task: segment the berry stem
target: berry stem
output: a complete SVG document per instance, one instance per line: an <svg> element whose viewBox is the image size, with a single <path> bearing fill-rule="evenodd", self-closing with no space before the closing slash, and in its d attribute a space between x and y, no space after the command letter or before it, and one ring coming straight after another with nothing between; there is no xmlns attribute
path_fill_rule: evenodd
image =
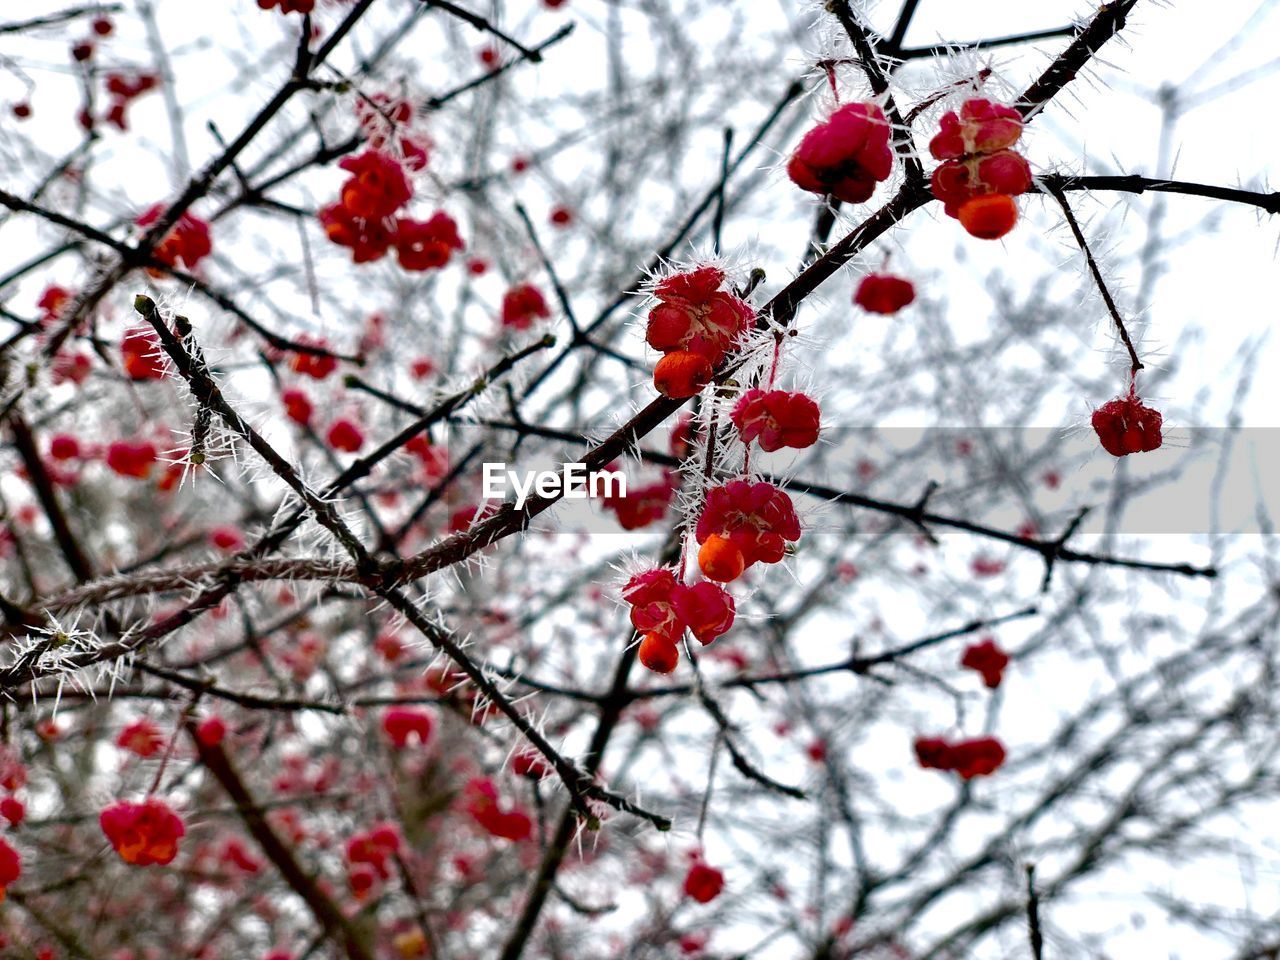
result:
<svg viewBox="0 0 1280 960"><path fill-rule="evenodd" d="M1085 256L1090 271L1098 287L1109 313L1128 352L1131 363L1130 373L1132 385L1138 371L1144 368L1116 304L1103 278L1095 257L1089 247L1077 220L1059 183L1047 184L1046 189L1059 203L1076 242Z"/></svg>

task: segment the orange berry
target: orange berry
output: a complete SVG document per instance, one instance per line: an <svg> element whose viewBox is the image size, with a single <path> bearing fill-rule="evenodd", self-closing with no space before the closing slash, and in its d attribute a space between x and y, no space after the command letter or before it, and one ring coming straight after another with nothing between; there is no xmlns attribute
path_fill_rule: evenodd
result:
<svg viewBox="0 0 1280 960"><path fill-rule="evenodd" d="M413 958L425 956L427 952L427 941L424 931L419 927L415 926L393 937L393 943L400 956L406 960Z"/></svg>
<svg viewBox="0 0 1280 960"><path fill-rule="evenodd" d="M1017 205L1011 197L1003 194L991 194L971 199L962 204L958 212L958 218L965 229L974 237L991 240L998 239L1009 233L1016 224L1018 217Z"/></svg>
<svg viewBox="0 0 1280 960"><path fill-rule="evenodd" d="M698 557L700 567L704 576L710 580L727 583L737 579L745 570L745 559L740 548L727 538L717 534L711 534L700 549Z"/></svg>
<svg viewBox="0 0 1280 960"><path fill-rule="evenodd" d="M654 384L658 392L668 397L681 399L693 396L711 381L713 374L713 369L709 361L699 354L687 351L679 351L666 354L657 364L654 370Z"/></svg>
<svg viewBox="0 0 1280 960"><path fill-rule="evenodd" d="M638 656L641 663L650 670L660 674L669 674L674 671L679 659L679 653L676 645L660 635L654 634L648 634L641 640Z"/></svg>

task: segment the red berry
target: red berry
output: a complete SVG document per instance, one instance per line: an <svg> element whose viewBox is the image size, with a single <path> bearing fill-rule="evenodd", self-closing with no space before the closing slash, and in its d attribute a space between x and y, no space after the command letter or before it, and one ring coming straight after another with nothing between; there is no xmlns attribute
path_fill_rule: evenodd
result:
<svg viewBox="0 0 1280 960"><path fill-rule="evenodd" d="M650 310L645 338L651 347L666 353L684 351L702 355L712 367L718 364L755 319L755 313L749 305L731 293L720 289L725 280L725 274L717 268L708 266L666 277L655 286L654 295L659 302Z"/></svg>
<svg viewBox="0 0 1280 960"><path fill-rule="evenodd" d="M318 213L318 218L331 242L351 249L353 260L357 264L375 261L384 256L394 240L394 235L385 221L380 219L362 219L355 216L342 202L323 207Z"/></svg>
<svg viewBox="0 0 1280 960"><path fill-rule="evenodd" d="M99 818L100 827L119 856L127 863L140 866L169 864L177 856L179 840L185 835L185 824L163 800L152 797L141 803L119 801L103 810Z"/></svg>
<svg viewBox="0 0 1280 960"><path fill-rule="evenodd" d="M163 748L165 741L157 727L150 721L144 718L129 724L120 731L115 742L116 746L144 758L152 757Z"/></svg>
<svg viewBox="0 0 1280 960"><path fill-rule="evenodd" d="M656 637L665 645L674 647L685 629L689 629L700 643L706 645L732 628L736 612L732 597L717 584L706 582L690 586L678 583L669 568L657 568L633 576L622 591L622 597L632 607L630 618L633 627L647 638Z"/></svg>
<svg viewBox="0 0 1280 960"><path fill-rule="evenodd" d="M992 240L1001 238L1009 233L1016 224L1018 216L1017 205L1011 197L1003 194L991 194L966 201L959 208L959 220L966 231L976 238Z"/></svg>
<svg viewBox="0 0 1280 960"><path fill-rule="evenodd" d="M406 218L397 218L396 225L395 243L398 261L402 268L411 271L422 271L441 268L448 263L454 250L464 250L464 245L458 233L456 221L442 212L438 212L425 222Z"/></svg>
<svg viewBox="0 0 1280 960"><path fill-rule="evenodd" d="M960 666L980 672L987 688L994 689L999 687L1002 680L1003 672L1009 661L1009 656L990 638L985 638L980 642L966 647L960 661Z"/></svg>
<svg viewBox="0 0 1280 960"><path fill-rule="evenodd" d="M854 303L869 312L891 316L915 300L915 287L909 280L886 274L870 274L861 280L854 297Z"/></svg>
<svg viewBox="0 0 1280 960"><path fill-rule="evenodd" d="M529 329L537 319L546 319L551 316L551 312L541 291L530 283L514 286L504 295L501 311L501 322L503 326L518 330Z"/></svg>
<svg viewBox="0 0 1280 960"><path fill-rule="evenodd" d="M717 534L712 534L701 547L698 555L699 565L704 576L711 580L721 582L731 582L741 576L745 567L745 561L741 550L730 540Z"/></svg>
<svg viewBox="0 0 1280 960"><path fill-rule="evenodd" d="M23 101L22 102L14 103L11 108L12 114L18 119L28 119L32 114L32 109L29 102Z"/></svg>
<svg viewBox="0 0 1280 960"><path fill-rule="evenodd" d="M657 634L647 634L641 641L638 653L639 660L645 667L659 674L670 674L675 670L679 659L679 652L676 644Z"/></svg>
<svg viewBox="0 0 1280 960"><path fill-rule="evenodd" d="M663 519L678 489L680 476L674 471L668 471L662 480L646 486L628 489L626 496L609 496L601 499L602 508L615 511L620 525L624 530L639 529Z"/></svg>
<svg viewBox="0 0 1280 960"><path fill-rule="evenodd" d="M59 434L52 438L50 444L50 455L54 460L64 461L78 458L80 454L80 446L76 437L66 434Z"/></svg>
<svg viewBox="0 0 1280 960"><path fill-rule="evenodd" d="M690 586L678 585L672 595L672 604L677 615L701 644L706 645L729 631L734 623L736 610L732 596L716 583L702 582Z"/></svg>
<svg viewBox="0 0 1280 960"><path fill-rule="evenodd" d="M208 223L188 213L184 213L170 231L155 245L152 254L155 259L170 266L175 266L180 262L190 269L195 269L198 263L212 252L210 227ZM166 210L165 204L155 204L136 219L137 226L145 228L156 222Z"/></svg>
<svg viewBox="0 0 1280 960"><path fill-rule="evenodd" d="M551 223L556 226L561 227L569 225L572 221L573 217L570 209L563 206L557 206L552 211L549 218Z"/></svg>
<svg viewBox="0 0 1280 960"><path fill-rule="evenodd" d="M287 417L301 426L306 426L310 424L313 413L313 405L304 392L295 388L283 390L282 397Z"/></svg>
<svg viewBox="0 0 1280 960"><path fill-rule="evenodd" d="M0 801L0 815L13 827L19 827L25 818L26 809L24 804L11 794ZM0 876L0 886L4 885L3 876Z"/></svg>
<svg viewBox="0 0 1280 960"><path fill-rule="evenodd" d="M717 898L723 890L724 884L724 877L721 871L711 867L699 860L690 867L684 882L684 893L699 903L707 903Z"/></svg>
<svg viewBox="0 0 1280 960"><path fill-rule="evenodd" d="M22 874L20 854L6 841L0 838L0 898L4 895L5 889L19 880Z"/></svg>
<svg viewBox="0 0 1280 960"><path fill-rule="evenodd" d="M113 33L114 27L113 22L109 19L105 17L96 18L92 23L92 28L95 34L102 36L108 36Z"/></svg>
<svg viewBox="0 0 1280 960"><path fill-rule="evenodd" d="M757 439L764 452L772 452L785 447L804 449L816 443L819 433L820 410L815 402L804 394L776 390L767 392L759 389L750 389L742 395L731 414L731 419L745 444Z"/></svg>
<svg viewBox="0 0 1280 960"><path fill-rule="evenodd" d="M154 332L146 328L136 328L126 332L121 342L121 348L123 364L126 375L134 381L155 380L164 379L164 355Z"/></svg>
<svg viewBox="0 0 1280 960"><path fill-rule="evenodd" d="M119 475L147 480L158 457L156 449L150 442L144 441L135 442L122 440L110 443L105 460L107 467Z"/></svg>
<svg viewBox="0 0 1280 960"><path fill-rule="evenodd" d="M939 132L930 142L930 152L937 160L949 160L977 154L988 154L1011 147L1021 137L1024 122L1021 115L1016 109L976 97L965 102L959 113L949 112L942 117Z"/></svg>
<svg viewBox="0 0 1280 960"><path fill-rule="evenodd" d="M1139 452L1148 452L1158 449L1162 444L1162 415L1157 411L1144 405L1132 390L1128 395L1111 400L1095 411L1092 416L1092 425L1104 449L1113 456L1120 457Z"/></svg>
<svg viewBox="0 0 1280 960"><path fill-rule="evenodd" d="M326 436L327 443L333 448L344 452L355 453L363 447L365 440L363 432L355 422L346 418L342 418L335 421L330 427Z"/></svg>
<svg viewBox="0 0 1280 960"><path fill-rule="evenodd" d="M525 841L532 833L532 820L527 814L516 808L503 808L500 804L496 785L489 778L472 778L463 789L463 801L468 814L491 835L513 841Z"/></svg>
<svg viewBox="0 0 1280 960"><path fill-rule="evenodd" d="M218 746L225 737L227 730L226 722L221 718L215 715L206 718L197 725L195 733L196 738L201 745L210 748Z"/></svg>
<svg viewBox="0 0 1280 960"><path fill-rule="evenodd" d="M244 538L239 529L231 525L221 525L209 530L209 541L215 548L227 552L234 552L243 548L245 544Z"/></svg>
<svg viewBox="0 0 1280 960"><path fill-rule="evenodd" d="M95 49L94 44L90 41L85 40L74 44L71 51L73 59L80 63L88 60L93 56Z"/></svg>
<svg viewBox="0 0 1280 960"><path fill-rule="evenodd" d="M666 354L654 368L654 387L664 396L680 399L690 397L698 393L712 380L714 372L711 363L702 355L687 351L680 351Z"/></svg>
<svg viewBox="0 0 1280 960"><path fill-rule="evenodd" d="M518 776L530 779L538 780L549 774L550 770L540 755L528 750L516 753L511 760L511 766L514 773Z"/></svg>
<svg viewBox="0 0 1280 960"><path fill-rule="evenodd" d="M804 136L788 163L788 176L801 189L818 194L829 194L844 202L861 203L869 199L877 182L888 179L891 172L893 156L890 146L890 126L881 108L873 103L850 103L838 108L829 119L817 125Z"/></svg>
<svg viewBox="0 0 1280 960"><path fill-rule="evenodd" d="M957 772L965 780L991 774L1003 764L1006 754L1001 742L991 736L962 741L952 744L941 738L916 738L913 748L921 768Z"/></svg>
<svg viewBox="0 0 1280 960"><path fill-rule="evenodd" d="M434 716L426 708L406 707L390 707L382 716L382 729L397 749L404 749L412 738L421 746L426 746L430 741L434 725Z"/></svg>
<svg viewBox="0 0 1280 960"><path fill-rule="evenodd" d="M334 372L337 366L336 358L326 353L316 353L299 351L292 354L289 361L290 367L294 372L319 380L325 379ZM304 335L298 338L298 343L322 349L327 349L327 345L324 340Z"/></svg>

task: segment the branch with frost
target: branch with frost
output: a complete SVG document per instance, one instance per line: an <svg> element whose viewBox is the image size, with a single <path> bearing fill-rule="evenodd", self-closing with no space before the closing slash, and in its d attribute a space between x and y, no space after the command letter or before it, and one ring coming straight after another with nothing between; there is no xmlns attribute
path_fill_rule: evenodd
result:
<svg viewBox="0 0 1280 960"><path fill-rule="evenodd" d="M233 409L203 363L189 323L184 317L175 318L175 330L170 330L151 299L139 294L134 306L152 327L177 371L193 394L254 450L276 475L302 500L308 511L350 555L361 583L388 603L454 663L478 689L552 765L568 789L575 808L588 823L599 822L585 801L594 799L648 820L661 829L670 828L668 818L642 809L625 798L603 789L555 749L463 648L462 644L451 632L426 617L396 585L385 564L375 559L350 529L330 500L316 494L301 478L296 469Z"/></svg>

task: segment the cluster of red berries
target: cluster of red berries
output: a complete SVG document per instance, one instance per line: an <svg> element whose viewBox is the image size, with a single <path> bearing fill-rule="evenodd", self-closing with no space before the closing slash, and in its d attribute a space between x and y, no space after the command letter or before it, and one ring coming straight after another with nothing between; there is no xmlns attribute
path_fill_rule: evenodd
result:
<svg viewBox="0 0 1280 960"><path fill-rule="evenodd" d="M106 116L107 121L122 131L128 130L126 111L133 100L155 89L159 84L159 76L149 73L141 73L132 78L118 73L110 73L106 79L106 89L111 98L111 104Z"/></svg>
<svg viewBox="0 0 1280 960"><path fill-rule="evenodd" d="M210 227L208 223L188 213L184 213L152 251L153 258L170 267L176 267L180 262L189 270L195 270L199 262L212 252ZM136 219L135 224L145 230L160 219L167 209L166 204L155 204Z"/></svg>
<svg viewBox="0 0 1280 960"><path fill-rule="evenodd" d="M1162 444L1162 416L1160 412L1144 405L1136 393L1136 386L1132 382L1128 393L1105 403L1092 414L1092 426L1105 450L1117 458L1139 452L1148 452L1158 449Z"/></svg>
<svg viewBox="0 0 1280 960"><path fill-rule="evenodd" d="M476 777L467 782L463 791L463 800L466 811L476 822L492 836L518 842L529 838L532 833L532 820L525 812L513 807L504 808L500 802L496 785L488 777Z"/></svg>
<svg viewBox="0 0 1280 960"><path fill-rule="evenodd" d="M893 315L914 301L916 295L914 286L909 280L888 274L869 274L861 280L854 296L854 303L869 312L884 315Z"/></svg>
<svg viewBox="0 0 1280 960"><path fill-rule="evenodd" d="M819 431L820 412L817 403L803 393L754 388L743 392L731 413L731 419L744 443L757 442L764 452L773 452L785 447L804 449L817 442Z"/></svg>
<svg viewBox="0 0 1280 960"><path fill-rule="evenodd" d="M1008 654L996 644L993 638L985 638L978 643L967 646L963 652L960 662L962 667L974 670L981 674L986 688L997 689L1002 682L1003 672L1010 660Z"/></svg>
<svg viewBox="0 0 1280 960"><path fill-rule="evenodd" d="M978 776L990 775L1002 765L1006 756L1005 749L999 740L993 737L982 737L952 742L940 737L921 737L914 741L914 750L920 766L925 769L934 769L957 773L966 781Z"/></svg>
<svg viewBox="0 0 1280 960"><path fill-rule="evenodd" d="M379 149L370 149L358 155L344 158L338 165L352 175L341 187L339 201L321 209L318 216L330 240L340 246L351 248L354 263L372 262L382 258L393 245L401 268L416 272L442 268L450 261L453 252L465 249L455 221L441 211L424 221L396 215L413 197L413 189L406 176L402 162Z"/></svg>
<svg viewBox="0 0 1280 960"><path fill-rule="evenodd" d="M503 327L515 330L527 330L537 321L550 318L551 312L544 296L538 288L526 282L512 287L503 296L500 319Z"/></svg>
<svg viewBox="0 0 1280 960"><path fill-rule="evenodd" d="M981 239L997 239L1006 235L1017 222L1018 212L1014 197L1025 193L1031 186L1031 172L1026 160L1011 148L1021 137L1025 121L1016 109L976 97L965 102L959 113L949 112L942 117L940 131L930 142L930 152L941 164L932 174L932 192L943 204L947 215L958 219L970 234Z"/></svg>
<svg viewBox="0 0 1280 960"><path fill-rule="evenodd" d="M633 576L622 590L622 597L631 607L630 621L642 638L638 653L641 663L657 673L666 674L674 671L679 659L678 643L687 628L703 646L726 633L733 625L736 611L732 596L716 583L705 581L692 585L680 584L671 568L655 568Z"/></svg>
<svg viewBox="0 0 1280 960"><path fill-rule="evenodd" d="M649 312L646 334L647 344L665 354L654 369L654 387L665 396L682 399L693 396L711 381L715 370L738 339L754 321L755 313L749 305L732 293L721 289L726 279L724 271L710 265L684 273L674 274L658 282L653 290L658 302Z"/></svg>
<svg viewBox="0 0 1280 960"><path fill-rule="evenodd" d="M123 861L136 866L163 865L170 863L177 855L181 838L185 835L185 826L181 818L163 801L153 796L140 803L121 800L102 810L99 817L99 824L105 836Z"/></svg>
<svg viewBox="0 0 1280 960"><path fill-rule="evenodd" d="M624 496L603 496L600 501L603 509L615 511L620 527L628 531L642 528L663 519L680 486L680 476L677 470L664 470L661 479L650 484L628 489Z"/></svg>
<svg viewBox="0 0 1280 960"><path fill-rule="evenodd" d="M386 881L391 875L390 865L401 850L401 839L398 829L392 824L385 823L376 825L349 838L345 847L348 881L354 897L358 900L364 900L380 882Z"/></svg>
<svg viewBox="0 0 1280 960"><path fill-rule="evenodd" d="M776 563L786 554L786 544L800 538L800 524L789 496L770 483L736 479L708 490L695 530L699 564L704 581L690 586L681 582L682 575L663 567L636 575L626 585L621 595L631 606L631 623L641 637L638 659L657 673L671 673L679 661L678 641L687 629L704 645L727 632L734 622L734 599L720 584L732 582L755 562ZM668 276L654 286L657 303L649 312L646 336L648 344L666 354L654 370L655 385L666 397L683 398L694 395L712 379L715 369L754 321L754 310L739 297L722 289L726 275L718 267L706 266ZM772 389L782 342L775 344L774 365L765 388L749 388L739 396L729 416L742 442L749 447L755 441L766 453L789 447L803 450L818 441L821 414L817 404L803 393ZM679 475L673 470L628 513L613 503L625 528L639 527L662 515L678 488ZM691 424L682 421L672 439L673 453L682 458L691 451Z"/></svg>
<svg viewBox="0 0 1280 960"><path fill-rule="evenodd" d="M878 182L888 179L892 168L893 153L890 144L891 127L881 108L873 103L850 103L837 108L830 117L807 132L790 158L787 169L790 179L801 189L849 203L862 203L870 198Z"/></svg>
<svg viewBox="0 0 1280 960"><path fill-rule="evenodd" d="M771 483L737 479L709 490L695 530L696 541L701 545L698 558L703 575L709 579L721 582L731 582L756 563L776 564L785 556L787 544L798 540L801 533L800 523L790 497Z"/></svg>

